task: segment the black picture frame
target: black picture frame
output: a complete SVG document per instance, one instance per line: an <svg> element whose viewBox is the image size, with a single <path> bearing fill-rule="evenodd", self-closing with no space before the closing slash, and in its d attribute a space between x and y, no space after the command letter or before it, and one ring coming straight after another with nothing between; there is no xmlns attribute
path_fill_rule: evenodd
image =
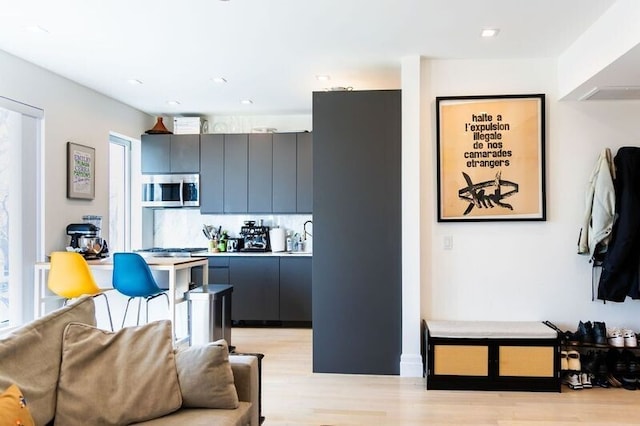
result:
<svg viewBox="0 0 640 426"><path fill-rule="evenodd" d="M91 147L71 142L67 142L67 198L72 199L80 199L93 200L95 197L95 149Z"/></svg>
<svg viewBox="0 0 640 426"><path fill-rule="evenodd" d="M506 95L445 96L436 98L437 148L437 222L496 221L546 221L545 172L545 94L514 94Z"/></svg>

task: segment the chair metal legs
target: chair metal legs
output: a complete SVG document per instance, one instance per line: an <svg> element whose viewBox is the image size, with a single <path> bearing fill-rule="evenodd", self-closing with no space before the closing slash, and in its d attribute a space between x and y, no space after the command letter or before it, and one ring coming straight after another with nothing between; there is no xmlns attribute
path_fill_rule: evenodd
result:
<svg viewBox="0 0 640 426"><path fill-rule="evenodd" d="M121 328L124 328L124 326L128 310L129 306L129 304L134 297L130 297L127 301L126 307L121 326Z"/></svg>
<svg viewBox="0 0 640 426"><path fill-rule="evenodd" d="M141 306L142 299L144 298L146 302L146 323L150 322L149 321L149 313L148 302L160 296L165 296L167 303L167 307L170 308L169 297L166 291L152 296L142 297L137 297L138 301L138 305L136 325L139 325ZM127 302L121 328L123 328L125 323L130 301L136 297L130 297Z"/></svg>
<svg viewBox="0 0 640 426"><path fill-rule="evenodd" d="M106 293L99 293L93 296L95 298L100 296L104 296L108 314L111 331L114 331L113 323L111 313L109 302Z"/></svg>
<svg viewBox="0 0 640 426"><path fill-rule="evenodd" d="M168 310L170 306L169 302L169 298L167 292L163 292L146 298L146 323L150 322L149 321L149 317L148 313L149 313L148 309L148 305L149 301L159 296L165 296L165 297L167 301L167 306Z"/></svg>
<svg viewBox="0 0 640 426"><path fill-rule="evenodd" d="M104 293L99 293L92 296L95 300L95 298L100 296L104 296L108 314L110 326L111 331L114 331L113 323L112 318L110 307L107 295ZM66 306L68 302L71 299L64 299L63 306Z"/></svg>

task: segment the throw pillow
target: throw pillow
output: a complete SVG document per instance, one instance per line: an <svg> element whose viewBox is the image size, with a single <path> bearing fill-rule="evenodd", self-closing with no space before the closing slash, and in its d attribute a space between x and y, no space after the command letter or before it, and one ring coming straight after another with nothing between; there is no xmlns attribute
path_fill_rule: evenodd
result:
<svg viewBox="0 0 640 426"><path fill-rule="evenodd" d="M29 404L29 409L36 424L41 425L47 424L54 418L56 405L56 390L60 368L62 348L63 331L69 322L80 322L95 325L95 310L93 298L89 296L84 296L75 302L52 312L14 331L0 339L0 389L5 389L15 383L23 393Z"/></svg>
<svg viewBox="0 0 640 426"><path fill-rule="evenodd" d="M25 399L20 390L14 383L0 395L0 426L34 426L34 421L27 407Z"/></svg>
<svg viewBox="0 0 640 426"><path fill-rule="evenodd" d="M234 383L234 379L229 360L228 346L226 340L220 340L204 345L191 347L176 351L176 361L178 376L184 407L201 408L212 408L233 409L238 407L239 403L237 392Z"/></svg>
<svg viewBox="0 0 640 426"><path fill-rule="evenodd" d="M180 408L182 403L172 342L171 322L165 319L137 327L123 328L115 333L76 323L69 324L64 331L62 357L58 386L55 424L67 426L109 424L127 424L149 420L168 414Z"/></svg>

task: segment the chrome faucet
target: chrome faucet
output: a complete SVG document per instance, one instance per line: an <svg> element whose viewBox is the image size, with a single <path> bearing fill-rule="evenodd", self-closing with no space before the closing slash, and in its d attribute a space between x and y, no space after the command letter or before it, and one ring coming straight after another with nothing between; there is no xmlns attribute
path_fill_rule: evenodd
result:
<svg viewBox="0 0 640 426"><path fill-rule="evenodd" d="M312 226L313 222L310 220L306 220L308 221L304 222L303 227L304 232L303 233L303 240L306 240L307 236L312 237L312 233L308 232L306 228L307 224L311 224Z"/></svg>

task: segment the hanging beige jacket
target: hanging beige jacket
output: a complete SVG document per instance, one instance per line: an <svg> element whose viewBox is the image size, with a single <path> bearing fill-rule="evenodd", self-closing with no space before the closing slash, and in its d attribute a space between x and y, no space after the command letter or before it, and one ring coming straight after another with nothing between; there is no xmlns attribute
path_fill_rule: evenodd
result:
<svg viewBox="0 0 640 426"><path fill-rule="evenodd" d="M585 196L585 211L578 243L578 254L589 254L591 259L598 253L606 252L610 239L615 216L615 191L613 182L615 178L615 169L610 148L605 148L601 153L590 177Z"/></svg>

